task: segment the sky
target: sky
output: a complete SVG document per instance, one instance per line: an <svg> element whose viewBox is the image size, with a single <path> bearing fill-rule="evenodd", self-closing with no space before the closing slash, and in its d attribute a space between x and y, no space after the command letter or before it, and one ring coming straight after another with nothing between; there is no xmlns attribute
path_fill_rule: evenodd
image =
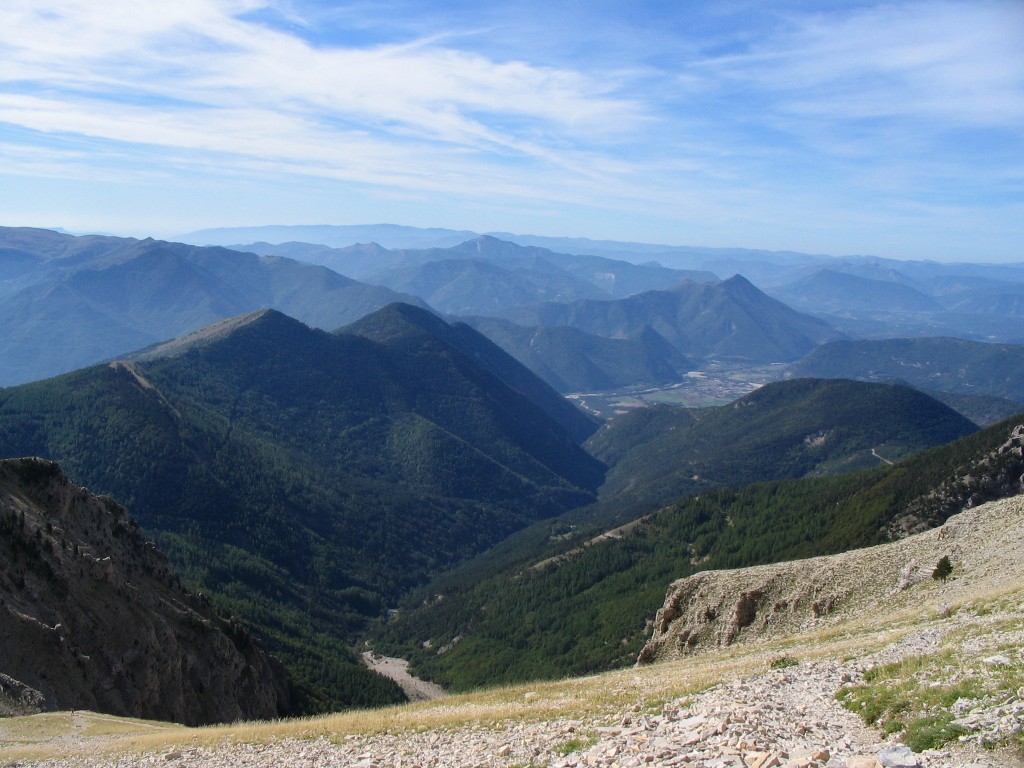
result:
<svg viewBox="0 0 1024 768"><path fill-rule="evenodd" d="M947 261L1024 262L1024 0L895 2L563 0L336 2L320 0L4 0L0 5L0 224L169 238L206 227L272 224L394 224L714 247L736 247Z"/></svg>

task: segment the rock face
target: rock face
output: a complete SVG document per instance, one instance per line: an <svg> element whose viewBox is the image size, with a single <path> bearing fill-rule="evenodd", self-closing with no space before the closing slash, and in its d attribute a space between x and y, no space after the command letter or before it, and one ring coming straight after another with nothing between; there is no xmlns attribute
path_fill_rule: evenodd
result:
<svg viewBox="0 0 1024 768"><path fill-rule="evenodd" d="M241 627L218 616L206 600L183 589L163 554L144 539L125 509L109 498L96 496L70 482L57 465L39 458L0 460L0 679L6 682L0 693L10 709L90 709L107 713L196 724L282 716L289 711L289 684L283 668L254 642Z"/></svg>
<svg viewBox="0 0 1024 768"><path fill-rule="evenodd" d="M1013 428L1007 441L987 456L967 467L956 478L944 483L931 493L909 504L906 509L891 522L886 531L891 538L899 538L935 527L955 512L966 507L974 507L989 501L1024 493L1024 424Z"/></svg>
<svg viewBox="0 0 1024 768"><path fill-rule="evenodd" d="M834 555L742 569L702 572L673 583L655 619L652 637L638 656L638 664L666 660L736 643L779 637L849 616L852 611L884 611L914 605L941 604L964 591L999 587L1000 583L1024 574L1024 542L1014 532L1024 529L1024 494L969 509L948 519L943 526L896 542ZM952 566L951 579L932 578L937 562L947 556Z"/></svg>

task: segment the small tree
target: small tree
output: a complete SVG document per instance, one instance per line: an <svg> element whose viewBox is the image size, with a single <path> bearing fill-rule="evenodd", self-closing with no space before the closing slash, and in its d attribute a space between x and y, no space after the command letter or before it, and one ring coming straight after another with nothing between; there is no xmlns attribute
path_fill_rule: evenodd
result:
<svg viewBox="0 0 1024 768"><path fill-rule="evenodd" d="M948 556L943 556L938 562L932 574L933 579L945 582L947 578L952 574L953 567Z"/></svg>

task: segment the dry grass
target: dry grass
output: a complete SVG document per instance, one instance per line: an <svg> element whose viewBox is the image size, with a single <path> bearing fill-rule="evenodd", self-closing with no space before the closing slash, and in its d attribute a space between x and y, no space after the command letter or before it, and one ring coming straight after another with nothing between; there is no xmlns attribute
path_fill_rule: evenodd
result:
<svg viewBox="0 0 1024 768"><path fill-rule="evenodd" d="M745 644L680 660L586 677L492 689L438 700L376 710L362 710L312 718L240 723L213 727L193 728L85 713L50 713L0 721L0 762L65 757L102 752L119 754L162 753L179 748L235 743L260 743L289 739L310 739L322 737L337 741L351 735L458 729L469 726L502 728L514 720L538 721L557 718L595 720L634 708L649 710L666 702L692 695L720 682L766 671L774 660L784 655L801 661L825 659L844 660L868 655L914 631L944 620L949 610L921 604L883 616L860 616L810 632L770 641ZM961 591L948 608L983 614L1002 605L1019 604L1024 598L1024 585L1012 584L1000 589Z"/></svg>

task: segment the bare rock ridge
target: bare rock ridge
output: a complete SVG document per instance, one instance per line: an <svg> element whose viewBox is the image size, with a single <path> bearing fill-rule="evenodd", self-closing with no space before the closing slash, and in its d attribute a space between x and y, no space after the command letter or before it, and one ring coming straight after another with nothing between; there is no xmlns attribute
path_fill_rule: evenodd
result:
<svg viewBox="0 0 1024 768"><path fill-rule="evenodd" d="M1024 578L1024 541L1012 532L1024 529L1024 495L1018 495L955 514L940 527L895 542L829 556L740 569L702 572L672 583L655 620L652 636L637 658L639 664L673 659L732 644L777 638L844 619L919 605L932 605L941 612L943 604L967 592L992 588ZM944 557L948 557L953 569L950 580L933 578L936 565Z"/></svg>
<svg viewBox="0 0 1024 768"><path fill-rule="evenodd" d="M144 539L125 509L108 497L98 497L71 483L55 463L35 458L0 460L0 714L53 709L90 709L108 713L194 724L277 717L289 712L289 683L282 667L259 647L241 627L219 616L204 598L184 590L164 555Z"/></svg>

